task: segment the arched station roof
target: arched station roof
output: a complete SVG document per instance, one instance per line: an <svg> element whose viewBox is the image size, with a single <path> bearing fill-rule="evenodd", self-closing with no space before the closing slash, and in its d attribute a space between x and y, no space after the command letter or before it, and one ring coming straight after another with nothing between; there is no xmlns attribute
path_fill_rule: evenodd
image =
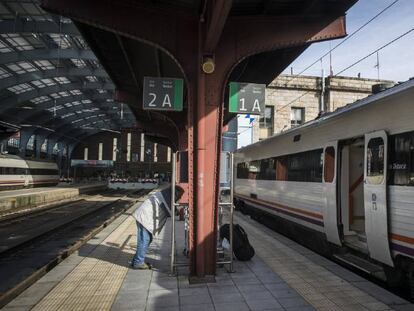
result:
<svg viewBox="0 0 414 311"><path fill-rule="evenodd" d="M0 5L0 118L1 124L0 131L11 131L21 128L32 128L34 133L45 132L45 134L67 141L78 141L83 137L102 131L136 127L136 119L128 105L115 99L115 86L107 73L74 24L70 19L50 14L44 11L37 0L1 0Z"/></svg>

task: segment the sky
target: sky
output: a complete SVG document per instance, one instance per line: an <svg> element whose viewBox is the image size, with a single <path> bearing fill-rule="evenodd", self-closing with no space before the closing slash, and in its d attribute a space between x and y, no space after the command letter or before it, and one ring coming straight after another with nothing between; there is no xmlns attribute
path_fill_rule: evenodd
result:
<svg viewBox="0 0 414 311"><path fill-rule="evenodd" d="M352 37L342 45L332 52L332 67L334 75L356 61L374 51L378 48L414 27L414 0L399 0L399 1ZM379 52L379 78L397 81L404 81L414 76L414 31ZM359 0L347 13L346 19L347 33L350 34L390 4L396 0ZM339 39L326 42L314 43L287 68L284 73L290 73L290 67L293 67L293 72L297 74L323 55L343 39ZM378 71L376 66L378 56L374 55L340 75L347 76L357 76L359 72L363 78L378 78ZM320 61L302 74L309 75L321 75L322 68L329 74L329 56L325 56L321 65Z"/></svg>

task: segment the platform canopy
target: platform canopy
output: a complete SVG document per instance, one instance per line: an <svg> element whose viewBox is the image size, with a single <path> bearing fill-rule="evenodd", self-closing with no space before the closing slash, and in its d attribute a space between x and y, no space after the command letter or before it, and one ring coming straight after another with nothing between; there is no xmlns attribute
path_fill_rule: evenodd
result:
<svg viewBox="0 0 414 311"><path fill-rule="evenodd" d="M68 142L76 142L89 135L102 131L109 131L135 127L135 118L129 106L115 99L115 86L108 74L79 32L76 26L70 19L50 14L44 11L36 0L5 0L0 2L0 119L2 123L0 130L6 136L19 129L31 129L34 133L38 133Z"/></svg>
<svg viewBox="0 0 414 311"><path fill-rule="evenodd" d="M149 34L159 31L165 35L162 39L170 44L182 45L183 39L175 36L187 36L180 29L180 21L197 21L202 17L212 24L206 48L213 51L226 34L224 23L259 22L266 28L266 24L278 18L282 25L279 32L291 29L286 25L309 23L310 29L314 28L315 34L342 16L357 0L249 0L215 1L188 0L172 1L168 0L146 1L109 1L106 6L100 1L44 1L43 4L48 10L71 17L113 81L117 89L118 99L125 101L131 106L139 123L149 131L167 139L177 145L177 137L170 134L177 131L177 125L186 123L187 117L186 110L182 113L156 112L149 112L142 109L143 76L183 78L183 70L169 52L153 43L149 35L147 40L135 36L133 12L140 12L149 18L154 15L160 22L159 29L147 29ZM339 31L311 39L307 33L301 38L288 38L286 43L271 51L257 52L242 60L232 71L228 80L268 84L280 73L313 42L331 39L343 36L344 28ZM210 22L210 16L202 16L206 12L211 12L207 8L215 5L216 14ZM242 25L239 33L233 33L235 37L244 35L246 28ZM225 111L224 120L227 121L235 115ZM314 21L319 19L319 29L314 27ZM105 7L111 7L110 13ZM283 21L287 28L283 29ZM184 48L177 45L176 49ZM187 107L187 100L183 108Z"/></svg>

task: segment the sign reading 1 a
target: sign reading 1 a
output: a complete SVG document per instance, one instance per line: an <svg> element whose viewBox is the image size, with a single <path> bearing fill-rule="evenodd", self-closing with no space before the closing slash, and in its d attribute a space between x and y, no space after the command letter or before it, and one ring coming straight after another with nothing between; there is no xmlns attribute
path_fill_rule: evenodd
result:
<svg viewBox="0 0 414 311"><path fill-rule="evenodd" d="M265 84L242 83L234 82L230 82L229 87L229 112L241 114L255 114L259 115L264 113L265 105Z"/></svg>
<svg viewBox="0 0 414 311"><path fill-rule="evenodd" d="M179 111L183 110L183 79L168 78L148 77L144 77L143 98L143 110L158 110Z"/></svg>

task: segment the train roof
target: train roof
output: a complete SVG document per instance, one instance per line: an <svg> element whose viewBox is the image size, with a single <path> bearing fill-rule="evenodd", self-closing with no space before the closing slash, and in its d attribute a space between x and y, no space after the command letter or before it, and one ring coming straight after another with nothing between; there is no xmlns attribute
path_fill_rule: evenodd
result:
<svg viewBox="0 0 414 311"><path fill-rule="evenodd" d="M414 88L414 78L412 78L405 82L399 83L394 86L387 89L378 93L371 95L365 98L352 103L346 105L335 110L335 111L323 114L322 116L313 120L307 122L300 126L296 127L290 129L274 135L269 137L265 139L238 149L236 152L249 149L268 141L285 135L303 131L303 130L318 126L324 123L340 117L352 111L360 109L379 100L392 96L410 89Z"/></svg>

